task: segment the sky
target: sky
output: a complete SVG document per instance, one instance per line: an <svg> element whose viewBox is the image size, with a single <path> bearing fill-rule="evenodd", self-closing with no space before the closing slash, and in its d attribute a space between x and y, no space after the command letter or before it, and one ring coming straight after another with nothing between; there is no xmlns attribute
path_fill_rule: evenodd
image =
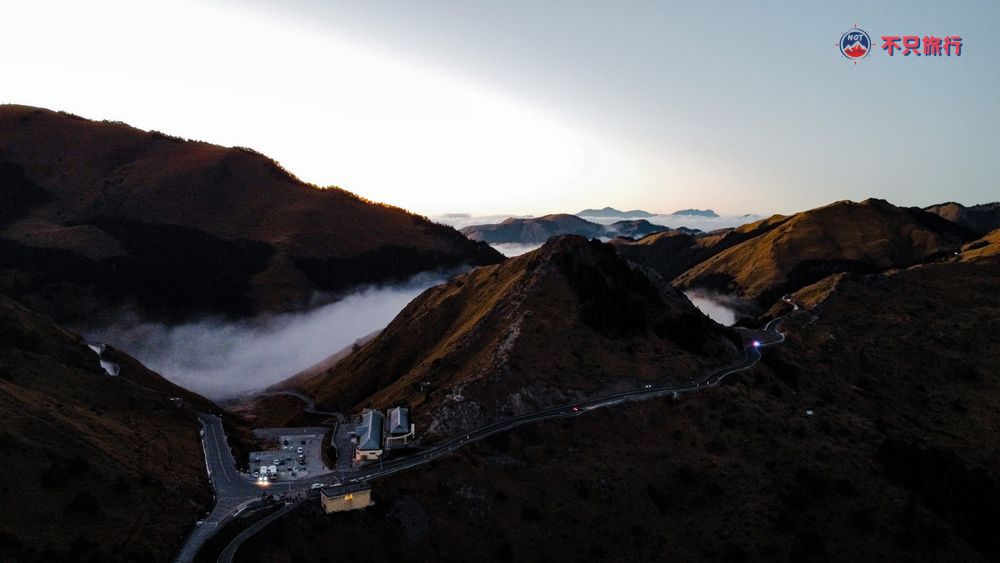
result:
<svg viewBox="0 0 1000 563"><path fill-rule="evenodd" d="M317 185L334 185L425 214L540 214L606 206L662 213L695 206L731 215L789 213L843 199L884 198L903 206L953 200L968 204L999 200L1000 134L1000 2L764 2L380 0L49 1L28 2L3 2L4 31L0 36L0 101L40 106L225 145L249 146L274 158L298 176ZM882 35L962 35L962 57L891 57L879 49ZM870 33L876 48L856 65L839 54L837 41L854 24Z"/></svg>

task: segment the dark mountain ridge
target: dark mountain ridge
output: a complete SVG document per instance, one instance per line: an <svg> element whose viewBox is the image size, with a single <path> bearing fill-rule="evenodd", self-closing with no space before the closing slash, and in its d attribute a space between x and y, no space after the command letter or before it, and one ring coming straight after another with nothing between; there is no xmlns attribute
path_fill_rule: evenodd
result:
<svg viewBox="0 0 1000 563"><path fill-rule="evenodd" d="M982 234L1000 228L1000 202L989 203L967 206L954 202L947 202L926 207L924 210L935 214Z"/></svg>
<svg viewBox="0 0 1000 563"><path fill-rule="evenodd" d="M91 121L79 117L26 106L0 105L0 272L0 290L60 319L77 322L117 305L134 305L149 316L173 321L208 314L238 317L305 307L320 292L334 295L364 284L395 282L422 271L499 262L503 257L485 244L470 241L453 229L392 206L374 203L338 188L321 189L302 182L272 160L249 149L221 147L136 129L121 123Z"/></svg>
<svg viewBox="0 0 1000 563"><path fill-rule="evenodd" d="M702 315L683 295L653 273L629 265L607 244L568 235L552 239L541 248L498 265L481 268L430 289L409 304L378 336L325 371L310 370L276 387L303 391L324 406L350 412L366 406L382 407L400 403L412 406L419 425L441 436L494 419L556 404L610 389L672 377L690 377L737 354L736 335Z"/></svg>
<svg viewBox="0 0 1000 563"><path fill-rule="evenodd" d="M717 218L720 216L711 209L699 210L701 209L684 209L673 212L672 215L687 216L703 217L708 218Z"/></svg>
<svg viewBox="0 0 1000 563"><path fill-rule="evenodd" d="M585 209L575 214L576 216L589 217L622 218L647 218L655 216L656 214L641 210L622 211L611 207L605 207L601 209Z"/></svg>
<svg viewBox="0 0 1000 563"><path fill-rule="evenodd" d="M623 220L607 225L587 221L575 215L563 214L554 214L535 218L508 218L500 223L469 226L461 229L461 233L472 239L493 244L503 243L540 244L555 236L572 235L588 237L604 237L611 238L620 236L633 237L642 237L653 233L672 230L666 227L654 224L644 219Z"/></svg>
<svg viewBox="0 0 1000 563"><path fill-rule="evenodd" d="M630 259L653 268L682 288L705 288L743 297L763 311L782 295L839 272L873 273L944 258L959 250L962 244L979 238L974 231L936 215L916 208L899 208L883 200L870 199L859 203L843 201L789 216L779 215L734 229L693 236L653 235L632 243L624 241L615 244L619 251Z"/></svg>
<svg viewBox="0 0 1000 563"><path fill-rule="evenodd" d="M107 346L98 354L78 335L0 295L0 450L9 461L1 483L6 510L0 511L0 561L75 560L110 561L169 560L189 528L213 504L212 493L205 474L197 413L219 411L210 401L170 383L129 356Z"/></svg>
<svg viewBox="0 0 1000 563"><path fill-rule="evenodd" d="M319 561L332 556L353 558L516 561L614 559L700 561L996 561L1000 553L996 524L1000 515L1000 412L996 407L1000 378L996 365L1000 346L1000 257L977 255L874 274L835 274L799 290L793 298L803 307L784 322L785 342L764 352L762 363L716 387L681 397L618 405L569 419L524 426L477 443L434 463L380 481L373 491L376 506L352 515L327 515L309 505L264 530L247 544L246 555L263 562L283 562L292 549L300 560ZM375 534L383 539L369 547L351 540ZM962 255L996 246L989 240ZM789 306L782 302L771 314L786 313Z"/></svg>

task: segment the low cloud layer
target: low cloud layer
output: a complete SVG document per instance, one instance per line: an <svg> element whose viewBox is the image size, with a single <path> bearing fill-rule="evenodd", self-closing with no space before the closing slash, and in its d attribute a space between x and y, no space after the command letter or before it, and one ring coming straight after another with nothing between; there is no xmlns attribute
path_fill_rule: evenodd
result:
<svg viewBox="0 0 1000 563"><path fill-rule="evenodd" d="M411 301L424 290L445 280L445 274L423 274L397 286L365 288L336 302L303 313L277 315L236 322L217 319L172 326L146 322L132 315L111 326L88 331L88 339L110 344L132 355L174 383L214 399L233 397L276 383L326 358L352 344L358 339L384 327Z"/></svg>
<svg viewBox="0 0 1000 563"><path fill-rule="evenodd" d="M750 214L738 216L705 217L681 215L656 215L645 219L654 224L672 228L684 227L701 230L707 232L723 228L735 227L762 219L762 216ZM460 229L468 226L499 223L509 218L528 218L532 216L516 215L498 215L478 216L460 213L456 213L431 217L434 221ZM607 225L623 220L622 218L596 217L585 216L581 217L592 222Z"/></svg>
<svg viewBox="0 0 1000 563"><path fill-rule="evenodd" d="M737 298L723 294L701 290L691 290L684 293L694 305L705 314L720 324L727 326L731 326L742 316L739 311L740 307L740 303Z"/></svg>
<svg viewBox="0 0 1000 563"><path fill-rule="evenodd" d="M653 224L671 228L685 227L709 232L717 229L734 227L760 220L762 216L752 215L707 217L680 215L658 215L643 218ZM594 217L582 217L589 221L606 225L622 220L621 218Z"/></svg>

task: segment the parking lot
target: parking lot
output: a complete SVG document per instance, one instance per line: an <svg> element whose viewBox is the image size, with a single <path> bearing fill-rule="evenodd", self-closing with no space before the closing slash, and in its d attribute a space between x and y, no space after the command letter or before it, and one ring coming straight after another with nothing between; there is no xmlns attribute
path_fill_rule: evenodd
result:
<svg viewBox="0 0 1000 563"><path fill-rule="evenodd" d="M261 429L253 431L257 436L265 439L276 440L278 446L274 449L252 452L249 459L250 472L254 479L267 475L271 481L282 481L302 479L329 472L322 459L323 438L328 429L324 428L281 428L279 429ZM270 468L274 468L273 474Z"/></svg>

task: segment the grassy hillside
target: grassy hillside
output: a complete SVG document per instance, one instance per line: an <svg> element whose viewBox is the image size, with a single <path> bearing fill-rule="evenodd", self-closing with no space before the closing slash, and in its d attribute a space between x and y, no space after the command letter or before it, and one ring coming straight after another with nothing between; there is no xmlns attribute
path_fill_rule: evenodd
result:
<svg viewBox="0 0 1000 563"><path fill-rule="evenodd" d="M126 355L109 348L103 355L120 366L120 375L111 378L102 368L97 355L76 335L0 295L0 452L8 463L0 483L4 508L0 513L0 560L167 561L193 522L209 508L213 500L205 472L196 413L215 409L207 400L176 387Z"/></svg>
<svg viewBox="0 0 1000 563"><path fill-rule="evenodd" d="M858 203L845 201L786 217L778 216L736 229L735 233L751 235L743 241L714 254L677 277L673 282L680 287L704 287L738 295L755 302L764 309L786 292L796 290L837 272L874 273L946 257L958 250L962 243L977 238L970 230L921 210L896 207L882 200L871 199Z"/></svg>
<svg viewBox="0 0 1000 563"><path fill-rule="evenodd" d="M689 377L710 365L718 365L738 353L729 333L697 311L689 301L663 281L631 267L608 245L578 237L561 237L535 251L459 277L426 291L403 310L378 336L328 370L303 374L279 386L300 389L327 407L348 411L371 405L382 407L397 403L410 404L422 429L444 434L509 415L640 382Z"/></svg>
<svg viewBox="0 0 1000 563"><path fill-rule="evenodd" d="M796 296L809 310L788 320L786 343L765 353L763 365L716 388L675 401L654 401L594 412L574 419L530 426L496 437L426 467L375 482L376 506L363 512L326 515L310 504L246 543L238 560L263 562L402 559L448 561L603 560L752 561L994 561L1000 556L996 524L1000 519L1000 374L996 367L1000 352L1000 263L995 258L919 266L889 274L840 274L803 290ZM351 540L375 536L381 540L369 544Z"/></svg>
<svg viewBox="0 0 1000 563"><path fill-rule="evenodd" d="M1000 202L967 206L954 202L948 202L927 207L925 210L983 234L1000 227Z"/></svg>
<svg viewBox="0 0 1000 563"><path fill-rule="evenodd" d="M621 255L631 261L649 267L668 280L672 280L698 264L720 252L770 228L770 224L766 222L754 223L752 231L747 226L736 229L725 229L711 233L697 234L687 233L680 230L672 230L653 234L634 241L619 238L609 241Z"/></svg>
<svg viewBox="0 0 1000 563"><path fill-rule="evenodd" d="M239 316L305 306L317 291L337 293L360 284L397 281L423 270L499 262L503 258L485 244L470 241L456 231L395 207L371 202L338 188L322 189L303 183L271 159L245 148L227 148L140 130L121 123L94 121L33 107L6 105L0 106L0 275L0 290L60 319L77 321L112 305L134 304L150 315L167 318L209 313Z"/></svg>

